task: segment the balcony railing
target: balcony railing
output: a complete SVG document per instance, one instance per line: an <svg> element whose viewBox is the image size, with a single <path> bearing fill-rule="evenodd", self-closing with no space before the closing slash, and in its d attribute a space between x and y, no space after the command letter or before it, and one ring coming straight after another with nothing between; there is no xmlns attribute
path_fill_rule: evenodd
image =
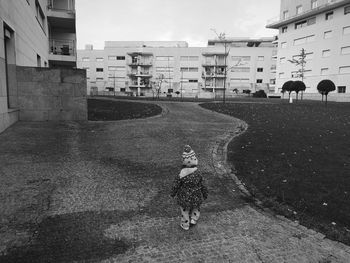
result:
<svg viewBox="0 0 350 263"><path fill-rule="evenodd" d="M57 11L67 11L74 12L75 10L74 0L48 0L48 9L49 9Z"/></svg>
<svg viewBox="0 0 350 263"><path fill-rule="evenodd" d="M51 39L49 41L49 50L50 54L57 55L75 56L76 54L75 41L73 40L52 39Z"/></svg>

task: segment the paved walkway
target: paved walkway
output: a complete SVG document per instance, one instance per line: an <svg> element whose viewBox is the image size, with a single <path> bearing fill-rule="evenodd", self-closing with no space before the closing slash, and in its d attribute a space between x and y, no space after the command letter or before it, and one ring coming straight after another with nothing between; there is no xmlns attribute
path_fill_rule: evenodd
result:
<svg viewBox="0 0 350 263"><path fill-rule="evenodd" d="M242 130L241 122L230 117L205 110L193 103L172 103L160 102L165 111L163 115L147 119L112 122L66 123L18 123L0 135L0 262L216 262L350 262L350 249L342 244L328 240L321 235L259 209L248 203L224 168L223 158L226 140ZM169 195L173 177L180 171L181 155L184 143L192 145L199 159L200 167L209 185L210 195L202 208L202 215L198 225L186 232L179 228L179 209Z"/></svg>

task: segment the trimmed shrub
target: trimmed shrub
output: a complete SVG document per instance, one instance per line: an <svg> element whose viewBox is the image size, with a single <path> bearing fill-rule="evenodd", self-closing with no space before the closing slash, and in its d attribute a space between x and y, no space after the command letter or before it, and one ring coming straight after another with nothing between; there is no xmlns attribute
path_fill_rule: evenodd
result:
<svg viewBox="0 0 350 263"><path fill-rule="evenodd" d="M326 79L321 81L320 81L317 86L318 93L319 92L322 96L322 100L323 102L323 97L325 94L326 98L326 102L327 104L327 99L328 93L335 90L336 89L335 84L330 80Z"/></svg>
<svg viewBox="0 0 350 263"><path fill-rule="evenodd" d="M306 87L304 82L302 81L293 81L295 82L291 83L290 87L288 87L292 90L290 91L295 91L296 93L296 98L298 101L298 93L301 91L305 91Z"/></svg>
<svg viewBox="0 0 350 263"><path fill-rule="evenodd" d="M258 91L254 93L253 92L253 97L258 98L267 98L267 95L264 90L260 90Z"/></svg>

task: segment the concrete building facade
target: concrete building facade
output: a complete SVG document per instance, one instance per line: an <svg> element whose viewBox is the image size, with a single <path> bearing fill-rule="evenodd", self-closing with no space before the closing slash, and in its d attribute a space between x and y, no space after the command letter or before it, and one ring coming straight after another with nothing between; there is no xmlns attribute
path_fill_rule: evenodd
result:
<svg viewBox="0 0 350 263"><path fill-rule="evenodd" d="M277 67L276 78L276 92L280 92L282 85L289 80L296 80L301 79L300 73L298 73L299 67L288 61L297 58L301 54L301 50L304 49L306 54L306 61L304 75L303 79L307 88L305 94L317 94L317 84L324 79L330 79L335 83L337 96L349 97L350 91L350 0L281 0L281 6L279 18L268 22L267 28L279 29L278 42Z"/></svg>
<svg viewBox="0 0 350 263"><path fill-rule="evenodd" d="M19 116L18 109L18 98L16 68L17 66L44 67L67 67L72 68L76 67L76 37L74 0L26 0L24 1L0 1L0 132L18 120Z"/></svg>
<svg viewBox="0 0 350 263"><path fill-rule="evenodd" d="M207 47L189 47L186 42L178 41L163 42L121 41L106 41L104 50L94 50L91 45L87 45L85 50L78 50L78 67L87 70L88 94L114 93L120 95L124 94L146 96L154 96L159 92L164 96L206 97L210 98L223 96L224 89L227 96L231 96L246 89L253 91L263 89L267 92L274 90L275 77L273 72L274 66L273 54L275 50L272 38L260 39L248 39L239 38L222 41L209 39Z"/></svg>

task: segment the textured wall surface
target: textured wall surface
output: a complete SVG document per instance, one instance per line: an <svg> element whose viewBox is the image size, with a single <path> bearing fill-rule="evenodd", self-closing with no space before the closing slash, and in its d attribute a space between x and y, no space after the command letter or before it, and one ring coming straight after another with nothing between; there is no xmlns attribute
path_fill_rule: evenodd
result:
<svg viewBox="0 0 350 263"><path fill-rule="evenodd" d="M85 70L67 69L55 69L28 67L17 67L17 87L18 97L19 119L23 121L37 121L60 120L87 120L86 80L86 75Z"/></svg>

